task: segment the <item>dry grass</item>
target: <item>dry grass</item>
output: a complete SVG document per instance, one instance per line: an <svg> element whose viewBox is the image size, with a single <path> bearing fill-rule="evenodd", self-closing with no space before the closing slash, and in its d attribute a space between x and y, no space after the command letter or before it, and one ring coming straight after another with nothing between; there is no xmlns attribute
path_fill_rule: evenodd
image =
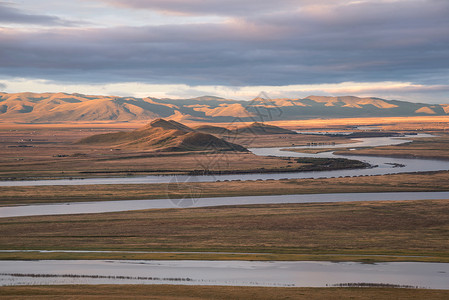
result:
<svg viewBox="0 0 449 300"><path fill-rule="evenodd" d="M349 254L354 255L411 255L439 257L441 261L447 261L449 252L449 200L429 200L428 201L366 202L303 204L265 205L184 209L170 209L84 215L24 217L0 219L0 244L2 249L105 250L154 251L205 251L289 254L313 254L317 258L320 254L331 255ZM2 255L3 259L24 258L19 254ZM54 254L54 257L68 259L67 255ZM325 256L321 258L328 261L329 257ZM407 261L414 258L404 257Z"/></svg>
<svg viewBox="0 0 449 300"><path fill-rule="evenodd" d="M157 153L145 151L135 151L99 146L72 144L81 139L96 134L114 132L118 130L129 131L134 127L142 124L113 124L102 123L93 125L88 129L88 124L76 124L59 128L54 125L14 125L4 126L0 131L0 178L37 178L105 176L123 176L127 174L152 174L181 173L195 170L250 171L265 169L279 170L284 169L294 169L298 166L281 158L267 157L257 157L251 154L229 153L202 154L182 153ZM303 135L254 135L250 134L227 138L229 141L249 147L258 147L304 145L310 143L347 143L349 139L342 137L334 137ZM411 145L382 148L378 150L369 150L373 154L403 155L411 149L416 155L448 158L446 151L449 139L445 135L439 139L425 140L419 140ZM444 129L444 117L429 117L420 119L408 118L413 122L421 122ZM409 127L406 126L423 127L415 123L401 123L405 120L388 118L388 122L396 121L401 130ZM363 124L368 124L377 120L381 125L384 119L357 119ZM336 123L327 120L326 126L333 124L342 124L342 120L332 120ZM308 120L303 126L313 121Z"/></svg>
<svg viewBox="0 0 449 300"><path fill-rule="evenodd" d="M269 122L269 124L282 127L299 129L320 129L352 126L369 125L378 125L387 130L445 130L449 129L449 116L418 116L414 117L393 117L349 118L325 119L296 120L278 121Z"/></svg>
<svg viewBox="0 0 449 300"><path fill-rule="evenodd" d="M449 129L449 116L413 116L411 117L380 117L358 118L340 118L318 119L296 120L286 120L265 122L268 124L286 128L297 129L322 129L349 126L372 125L379 125L388 130L445 130ZM0 130L36 130L47 129L57 130L62 128L67 129L106 129L110 130L123 129L132 130L143 126L149 122L140 120L131 122L103 121L88 121L90 122L80 121L67 123L41 124L20 124L9 122L0 122ZM191 127L204 125L208 125L228 128L235 127L235 123L231 124L228 122L208 122L208 123L186 120L181 121ZM253 122L239 122L239 126L249 125Z"/></svg>
<svg viewBox="0 0 449 300"><path fill-rule="evenodd" d="M0 179L15 178L37 178L112 176L123 176L135 174L152 174L181 173L197 170L222 171L245 171L267 169L279 170L299 168L301 164L293 164L282 158L270 157L259 157L249 153L226 152L201 154L197 153L165 153L146 151L129 150L99 146L73 144L80 139L100 133L115 132L119 128L73 128L57 129L50 126L45 128L29 129L14 129L0 131ZM317 137L306 137L299 135L288 135L288 138L283 139L277 135L258 138L250 137L254 141L261 145L288 145L316 141ZM249 141L247 137L233 142L240 142ZM322 137L323 142L328 141L328 137ZM293 140L289 140L291 136L297 137Z"/></svg>
<svg viewBox="0 0 449 300"><path fill-rule="evenodd" d="M449 291L443 290L392 289L388 288L282 288L260 287L236 287L214 286L185 286L163 285L72 285L70 286L32 286L0 287L0 298L5 299L93 299L157 299L162 300L183 299L188 300L212 299L216 300L233 299L257 299L262 300L267 299L308 299L312 300L319 299L357 299L361 300L376 299L430 299L441 300L449 298Z"/></svg>
<svg viewBox="0 0 449 300"><path fill-rule="evenodd" d="M349 139L344 137L332 137L316 135L289 134L283 135L257 135L245 134L247 135L236 136L226 140L228 140L231 142L242 145L249 148L254 147L279 147L302 146L312 143L333 144L349 143L353 142Z"/></svg>

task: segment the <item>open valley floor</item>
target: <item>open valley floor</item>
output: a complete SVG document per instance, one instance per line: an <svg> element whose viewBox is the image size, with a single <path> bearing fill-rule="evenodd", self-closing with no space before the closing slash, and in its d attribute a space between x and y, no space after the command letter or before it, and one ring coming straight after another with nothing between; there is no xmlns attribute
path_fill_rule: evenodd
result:
<svg viewBox="0 0 449 300"><path fill-rule="evenodd" d="M259 155L248 152L222 152L214 150L170 152L78 144L79 140L97 134L134 130L140 126L72 126L60 128L28 125L2 129L0 133L1 145L0 176L3 180L0 189L0 210L15 206L58 204L70 207L70 203L124 200L138 200L170 201L172 208L61 215L44 215L0 218L0 259L5 262L90 260L173 261L230 261L338 262L378 264L408 262L449 264L449 200L445 198L401 201L383 196L393 192L449 192L449 170L436 168L425 172L400 172L407 167L399 165L371 166L353 164L360 155L395 156L444 162L449 156L447 150L448 140L444 126L429 123L423 132L432 135L424 138L410 136L412 130L407 123L387 124L377 123L375 130L394 130L395 134L409 134L405 143L400 141L395 145L350 149L350 143L357 145L358 139L332 134L271 134L258 137L248 133L232 137L220 134L216 136L244 145ZM384 298L408 299L411 295L433 299L444 299L448 291L415 289L399 282L363 282L353 287L308 288L304 285L288 287L162 286L155 285L134 287L131 292L127 286L120 292L113 286L70 286L0 287L0 295L6 299L34 297L56 298L61 294L80 293L92 299L115 298L137 298L151 295L156 299L178 299L184 293L203 299L235 299L285 297L318 299L330 294L335 298L370 299L374 294ZM380 201L325 202L293 203L230 205L225 202L209 207L194 207L196 199L220 197L245 197L351 193L363 199L363 193L379 193ZM38 185L50 180L70 179L74 182L78 178L124 181L105 184L53 184ZM283 152L282 156L264 156L256 151L257 147L285 147L299 152ZM171 180L158 182L125 183L129 179L149 176L162 175ZM317 145L326 151L340 151L348 160L321 157ZM374 170L389 167L383 174L357 175L358 170ZM178 182L164 176L176 174L196 179ZM316 172L313 178L291 177L302 172ZM339 126L312 130L346 131ZM355 169L351 176L337 176L346 169ZM334 175L322 175L323 168L332 169ZM42 276L24 273L1 276ZM203 175L212 176L215 180L201 180ZM275 179L265 177L272 173L281 175ZM374 135L360 129L358 135ZM236 179L253 173L252 179ZM311 157L301 158L301 152L308 152ZM445 273L439 273L438 278L445 280ZM218 176L230 175L231 181ZM395 288L381 284L396 284ZM43 274L50 277L58 274Z"/></svg>

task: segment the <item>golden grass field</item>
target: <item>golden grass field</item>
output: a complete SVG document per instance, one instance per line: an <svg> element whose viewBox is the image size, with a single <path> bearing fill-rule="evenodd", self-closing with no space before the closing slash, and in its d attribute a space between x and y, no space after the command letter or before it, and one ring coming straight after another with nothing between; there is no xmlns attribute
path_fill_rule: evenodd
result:
<svg viewBox="0 0 449 300"><path fill-rule="evenodd" d="M236 287L214 286L187 286L165 285L99 285L95 286L85 285L76 285L72 286L34 286L0 287L0 297L5 300L20 299L90 299L94 300L101 299L128 299L181 300L222 300L255 299L259 300L286 299L305 299L310 300L333 299L337 300L342 299L369 300L376 299L395 299L400 300L417 299L444 300L449 297L449 291L441 290L427 290L388 288L282 288L260 287Z"/></svg>
<svg viewBox="0 0 449 300"><path fill-rule="evenodd" d="M410 117L390 117L336 118L311 119L297 120L271 121L265 123L272 125L294 129L319 129L348 126L373 125L378 125L383 127L388 130L440 130L449 129L449 116L414 116ZM72 121L63 123L45 124L30 124L6 122L0 122L0 130L31 129L46 129L50 128L55 129L79 128L90 129L95 128L102 129L106 128L113 129L136 129L145 125L149 122L140 120L131 122L103 121L92 121L88 122L78 121ZM235 127L235 123L209 123L187 120L181 121L189 126L209 125L220 126L229 128L230 126ZM242 126L250 124L252 122L241 122L237 124Z"/></svg>
<svg viewBox="0 0 449 300"><path fill-rule="evenodd" d="M129 130L129 128L103 127L86 128L82 127L60 128L53 126L41 127L30 126L26 128L0 130L0 179L45 178L66 177L123 176L149 174L181 174L192 171L218 171L239 172L276 170L280 171L301 168L302 164L295 164L283 158L271 157L259 157L250 153L230 152L186 152L182 153L161 152L123 149L112 147L85 145L74 144L81 139L95 134ZM286 146L306 144L310 142L329 142L333 138L312 136L288 135L284 138L277 136L271 136L259 138L251 137L241 137L234 142L253 143L257 145L273 145ZM336 142L342 142L348 139L336 138Z"/></svg>
<svg viewBox="0 0 449 300"><path fill-rule="evenodd" d="M386 130L449 130L449 116L416 116L414 117L381 117L359 118L322 119L297 120L283 121L273 121L268 123L272 125L289 128L308 129L340 128L350 126L371 125L380 126Z"/></svg>
<svg viewBox="0 0 449 300"><path fill-rule="evenodd" d="M247 153L185 153L177 153L131 150L109 147L73 144L81 139L96 134L120 131L129 131L141 125L140 123L120 124L99 123L92 125L89 129L88 124L65 124L60 127L56 125L0 125L0 179L76 177L113 176L123 176L149 174L164 174L183 173L202 170L236 172L282 171L295 170L303 166L281 158L273 157L260 157ZM412 144L351 151L351 154L361 154L440 158L445 159L449 158L448 154L449 138L444 129L443 117L410 118L412 122L421 122L419 126L414 123L400 123L406 121L400 118L388 118L388 122L381 126L392 126L397 130L405 130L410 125L421 127L430 126L439 137L434 138L418 139ZM348 143L349 139L342 137L336 137L301 135L276 135L260 136L245 135L233 137L230 141L249 147L267 147L274 146L287 148L293 145L306 145L310 143ZM369 120L364 122L359 124L382 124L383 119ZM335 124L340 124L341 120L334 120ZM307 125L312 120L305 120ZM297 123L297 128L304 126Z"/></svg>
<svg viewBox="0 0 449 300"><path fill-rule="evenodd" d="M0 131L0 177L4 178L43 177L68 177L72 176L81 177L95 176L95 170L99 175L104 174L124 176L134 172L143 173L181 173L193 170L203 170L207 168L211 170L246 170L256 168L289 168L287 161L277 158L268 158L260 157L247 153L211 153L205 154L181 153L157 153L150 151L128 151L109 147L78 145L72 144L82 138L100 133L114 131L110 129L70 129L65 130L60 129L56 130L50 129L7 131Z"/></svg>
<svg viewBox="0 0 449 300"><path fill-rule="evenodd" d="M244 259L267 260L327 260L372 261L432 261L449 262L449 200L428 200L424 201L394 201L258 205L179 209L168 209L62 216L41 216L6 218L0 219L0 249L101 250L134 251L181 251L259 253L254 255L210 254L178 255L174 253L160 254L90 253L0 253L0 259L106 259Z"/></svg>

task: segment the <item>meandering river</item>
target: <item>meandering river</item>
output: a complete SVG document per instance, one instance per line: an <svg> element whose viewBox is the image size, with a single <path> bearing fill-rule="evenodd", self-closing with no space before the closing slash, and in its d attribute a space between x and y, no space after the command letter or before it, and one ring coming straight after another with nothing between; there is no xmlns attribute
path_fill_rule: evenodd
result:
<svg viewBox="0 0 449 300"><path fill-rule="evenodd" d="M195 195L181 199L132 200L120 201L78 202L7 207L0 207L0 217L9 217L96 213L128 211L133 210L170 208L189 207L199 207L229 205L297 203L324 202L365 201L394 200L412 200L449 199L449 192L403 192L399 193L352 193L330 194L290 195L254 196L234 197L196 198ZM246 180L292 178L327 177L340 176L354 176L419 171L449 170L449 161L441 161L418 159L394 159L382 157L356 157L379 167L368 169L343 170L312 172L304 172L273 174L249 174L205 176L156 176L121 178L100 178L80 180L52 180L30 181L14 181L0 182L0 185L8 186L24 185L81 184L145 183L154 182L196 182L222 180ZM331 147L338 148L350 146L355 147L376 146L397 144L408 142L407 140L389 137L369 138L360 139L355 143L330 146L326 145L317 147ZM316 154L307 154L288 151L283 151L283 148L253 148L253 152L258 155L332 157L338 157L331 152ZM406 167L392 167L392 163L404 165ZM430 135L422 134L412 137L426 137ZM308 148L306 146L295 148Z"/></svg>
<svg viewBox="0 0 449 300"><path fill-rule="evenodd" d="M324 287L350 283L388 284L437 289L449 289L449 263L419 263L411 262L364 264L352 262L337 263L329 262L271 262L249 261L131 261L105 260L83 261L0 261L0 285L87 284L174 284L207 285L304 287ZM449 192L415 192L411 193L364 193L261 196L201 198L93 202L35 205L12 207L0 207L0 217L8 217L109 212L158 208L193 207L251 204L326 202L393 200L449 199ZM74 185L95 184L128 184L175 182L230 180L245 180L293 178L308 178L371 175L406 172L449 170L449 162L444 161L417 159L394 159L390 158L357 156L356 159L378 166L370 169L326 171L322 172L304 172L273 174L258 174L199 176L156 176L117 178L97 178L77 180L6 181L0 182L0 186ZM314 155L284 151L280 148L257 148L251 150L254 154L299 157L354 157L336 156L329 152ZM375 146L397 144L407 142L407 140L392 138L367 138L353 144L329 146L322 146L327 148ZM393 167L396 165L406 165L402 167ZM412 137L425 137L421 135Z"/></svg>
<svg viewBox="0 0 449 300"><path fill-rule="evenodd" d="M297 172L273 173L249 174L213 175L184 175L158 176L154 175L118 178L98 178L76 179L42 180L0 181L0 186L21 186L66 185L86 185L127 184L173 183L182 182L209 182L229 180L277 180L285 178L291 179L310 178L323 178L345 176L356 176L379 175L409 172L417 172L449 170L449 161L445 161L428 159L415 159L361 156L335 155L331 152L325 152L317 154L312 154L300 153L289 151L284 151L286 147L278 148L254 148L248 149L257 155L265 156L300 157L310 157L345 158L354 159L366 162L375 167L367 169L335 170L329 171ZM432 136L427 134L417 134L419 135L407 136L404 138L386 137L376 138L359 138L356 143L317 146L313 148L343 148L370 147L388 145L394 145L409 142L406 138L414 138L427 137ZM297 147L287 147L299 149L310 148L310 146L299 146ZM401 164L405 167L396 167Z"/></svg>

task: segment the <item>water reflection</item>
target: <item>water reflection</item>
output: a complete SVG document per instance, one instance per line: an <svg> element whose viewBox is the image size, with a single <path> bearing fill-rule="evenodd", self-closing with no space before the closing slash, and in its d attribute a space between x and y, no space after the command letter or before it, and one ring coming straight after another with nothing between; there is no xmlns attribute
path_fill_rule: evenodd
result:
<svg viewBox="0 0 449 300"><path fill-rule="evenodd" d="M229 261L101 261L82 261L0 261L0 285L87 284L167 284L200 285L255 286L275 286L322 287L345 283L367 283L404 285L417 287L437 289L449 289L449 263L421 263L409 262L366 264L351 262L338 263L309 261L305 262L298 261L291 262Z"/></svg>

